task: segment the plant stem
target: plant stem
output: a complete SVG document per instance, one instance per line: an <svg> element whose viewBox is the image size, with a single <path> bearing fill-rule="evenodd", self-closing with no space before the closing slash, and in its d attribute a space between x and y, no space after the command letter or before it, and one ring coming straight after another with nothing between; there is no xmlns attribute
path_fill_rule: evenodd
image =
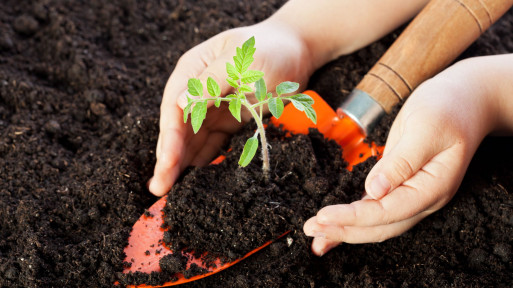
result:
<svg viewBox="0 0 513 288"><path fill-rule="evenodd" d="M260 140L262 145L262 149L263 167L262 167L265 179L267 180L269 178L270 170L270 161L267 140L265 134L265 129L261 118L256 111L249 102L243 101L242 103L250 112L256 123L260 136Z"/></svg>

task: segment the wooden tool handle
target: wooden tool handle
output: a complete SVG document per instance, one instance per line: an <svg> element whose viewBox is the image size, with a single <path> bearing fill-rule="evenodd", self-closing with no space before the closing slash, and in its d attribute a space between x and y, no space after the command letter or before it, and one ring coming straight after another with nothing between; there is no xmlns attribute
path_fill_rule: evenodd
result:
<svg viewBox="0 0 513 288"><path fill-rule="evenodd" d="M447 66L513 5L513 0L432 0L409 25L400 36L382 57L365 76L356 88L366 92L384 108L387 113L400 101L408 97L413 90L424 81L439 72Z"/></svg>

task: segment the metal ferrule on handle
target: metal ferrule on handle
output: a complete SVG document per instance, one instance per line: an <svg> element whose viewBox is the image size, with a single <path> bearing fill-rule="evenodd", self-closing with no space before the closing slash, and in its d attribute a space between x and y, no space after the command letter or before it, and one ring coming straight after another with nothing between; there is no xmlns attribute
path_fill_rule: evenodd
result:
<svg viewBox="0 0 513 288"><path fill-rule="evenodd" d="M343 104L337 109L337 114L339 118L350 117L353 121L357 123L364 135L368 135L374 128L379 121L386 113L382 106L367 93L358 89L354 89Z"/></svg>

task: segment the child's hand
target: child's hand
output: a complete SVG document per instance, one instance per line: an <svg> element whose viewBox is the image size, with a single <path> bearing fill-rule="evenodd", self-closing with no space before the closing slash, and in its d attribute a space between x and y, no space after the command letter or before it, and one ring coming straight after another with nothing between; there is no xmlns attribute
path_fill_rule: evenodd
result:
<svg viewBox="0 0 513 288"><path fill-rule="evenodd" d="M243 125L230 116L227 106L222 105L218 108L212 107L202 127L197 134L193 133L190 124L183 124L183 109L187 103L185 95L188 79L193 77L198 78L205 84L207 77L213 77L220 85L223 96L231 92L231 87L224 81L227 77L226 62L234 63L232 57L235 53L236 48L252 36L255 36L257 49L251 69L263 71L270 91L278 84L283 81L293 81L306 85L308 78L313 71L306 46L293 30L287 29L286 25L277 25L270 22L264 22L253 26L229 30L214 37L193 48L182 56L167 83L161 106L160 131L156 150L157 162L155 167L154 176L150 181L149 190L158 197L167 193L185 166L192 165L197 166L206 165L218 152L229 135L237 131ZM243 108L242 122L249 120L251 115L245 115ZM209 107L214 104L210 101Z"/></svg>
<svg viewBox="0 0 513 288"><path fill-rule="evenodd" d="M268 89L272 91L276 85L284 81L300 82L304 87L313 71L327 62L343 54L350 53L376 40L413 16L429 0L414 0L405 2L401 0L373 1L326 1L290 0L270 18L256 25L226 31L193 48L181 57L167 83L161 106L160 131L156 151L157 161L154 172L154 176L149 182L149 190L158 197L167 193L185 166L192 165L206 165L214 157L229 135L238 130L242 125L228 115L228 108L224 107L209 111L201 129L197 134L193 134L191 127L183 123L182 112L187 103L185 96L188 78L199 78L204 82L209 76L221 84L222 95L228 94L231 87L226 84L226 62L233 62L232 58L235 48L254 35L256 41L256 52L252 68L264 72ZM361 21L362 15L374 21ZM250 118L243 113L243 122Z"/></svg>
<svg viewBox="0 0 513 288"><path fill-rule="evenodd" d="M305 234L314 237L312 249L315 254L322 255L341 242L354 243L380 242L399 235L409 229L425 217L441 208L452 198L459 186L471 159L482 139L491 131L507 123L512 124L513 115L509 109L513 108L513 99L505 97L513 92L513 84L506 87L513 77L513 55L475 58L458 63L416 89L401 110L391 128L383 157L370 172L365 183L366 193L362 200L351 203L325 207L303 225Z"/></svg>

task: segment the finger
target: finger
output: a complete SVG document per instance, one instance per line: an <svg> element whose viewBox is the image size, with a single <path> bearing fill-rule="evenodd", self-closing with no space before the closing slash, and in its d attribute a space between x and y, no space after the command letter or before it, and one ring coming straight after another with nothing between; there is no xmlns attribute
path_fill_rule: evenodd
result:
<svg viewBox="0 0 513 288"><path fill-rule="evenodd" d="M199 75L193 78L199 78L203 86L203 93L204 97L208 97L215 96L208 93L207 84L207 79L210 77L219 85L221 92L220 96L224 96L234 89L224 80L228 77L226 70L226 63L230 61L229 55L224 55L216 59L209 59L210 56L203 56L203 55L199 57L203 57L202 62L206 63L204 68ZM185 92L179 96L177 102L179 107L184 108L187 104L187 96ZM209 107L213 105L213 101L209 101L208 106Z"/></svg>
<svg viewBox="0 0 513 288"><path fill-rule="evenodd" d="M160 130L156 153L157 161L154 172L154 176L149 183L149 190L156 195L160 196L167 193L178 177L183 167L189 165L189 163L184 163L184 159L192 160L191 155L200 150L200 148L193 149L187 144L193 135L191 129L183 123L183 111L177 104L177 100L181 95L185 95L188 79L203 74L206 68L210 62L215 62L215 59L211 59L214 55L210 51L209 46L206 42L188 51L182 56L178 62L166 85L161 106L160 125Z"/></svg>
<svg viewBox="0 0 513 288"><path fill-rule="evenodd" d="M184 162L194 166L203 166L208 164L214 157L218 155L222 147L226 142L229 136L238 131L243 125L234 118L229 115L227 105L223 105L219 108L211 107L207 113L209 115L202 127L187 144L188 146Z"/></svg>
<svg viewBox="0 0 513 288"><path fill-rule="evenodd" d="M342 226L376 226L399 222L412 217L428 209L435 210L446 204L453 196L462 180L468 161L465 160L463 147L456 145L436 156L412 177L380 200L364 199L347 204L332 205L322 208L317 214L317 220L320 224ZM453 166L448 166L443 163L449 163Z"/></svg>
<svg viewBox="0 0 513 288"><path fill-rule="evenodd" d="M317 237L313 239L311 247L312 252L316 255L320 257L324 255L329 251L339 245L342 242L327 239L325 238Z"/></svg>
<svg viewBox="0 0 513 288"><path fill-rule="evenodd" d="M401 186L396 188L393 192L378 200L370 199L364 199L347 204L342 204L327 206L321 209L317 214L318 222L324 225L349 226L370 226L383 225L401 221L420 213L437 202L446 199L441 198L447 188L450 187L451 175L441 177L437 174L430 173L423 170L416 172L416 175ZM450 173L444 169L441 171L436 171L433 173Z"/></svg>
<svg viewBox="0 0 513 288"><path fill-rule="evenodd" d="M366 178L365 187L367 194L374 199L379 199L381 198L410 178L422 167L439 152L447 149L445 142L441 137L442 133L438 133L434 127L423 125L424 130L416 129L412 131L405 131L398 141L380 161L375 165Z"/></svg>
<svg viewBox="0 0 513 288"><path fill-rule="evenodd" d="M179 60L174 70L168 80L165 87L160 109L161 112L159 125L160 129L156 150L156 155L157 161L154 171L154 175L150 180L148 184L148 189L157 196L161 196L167 193L180 174L185 146L185 142L190 137L191 131L187 131L187 126L183 124L183 111L176 103L177 99L180 95L184 94L187 88L187 79L196 75L200 74L205 67L201 61L194 61L202 47L198 46L185 53Z"/></svg>
<svg viewBox="0 0 513 288"><path fill-rule="evenodd" d="M313 219L307 221L308 224L314 226L305 228L305 230L312 228L322 232L325 236L314 238L324 239L324 241L317 240L312 243L312 251L324 254L329 250L333 248L334 243L342 243L342 242L351 244L374 243L381 242L399 236L430 214L431 212L427 211L405 220L390 224L366 227L348 226L343 227L317 224L314 216Z"/></svg>
<svg viewBox="0 0 513 288"><path fill-rule="evenodd" d="M157 160L154 171L154 175L151 180L148 187L150 191L157 196L161 196L167 193L178 177L181 171L180 163L182 162L183 153L179 152L184 150L185 130L182 126L176 128L170 127L165 131L161 131L159 138L159 145L161 152L157 154Z"/></svg>

